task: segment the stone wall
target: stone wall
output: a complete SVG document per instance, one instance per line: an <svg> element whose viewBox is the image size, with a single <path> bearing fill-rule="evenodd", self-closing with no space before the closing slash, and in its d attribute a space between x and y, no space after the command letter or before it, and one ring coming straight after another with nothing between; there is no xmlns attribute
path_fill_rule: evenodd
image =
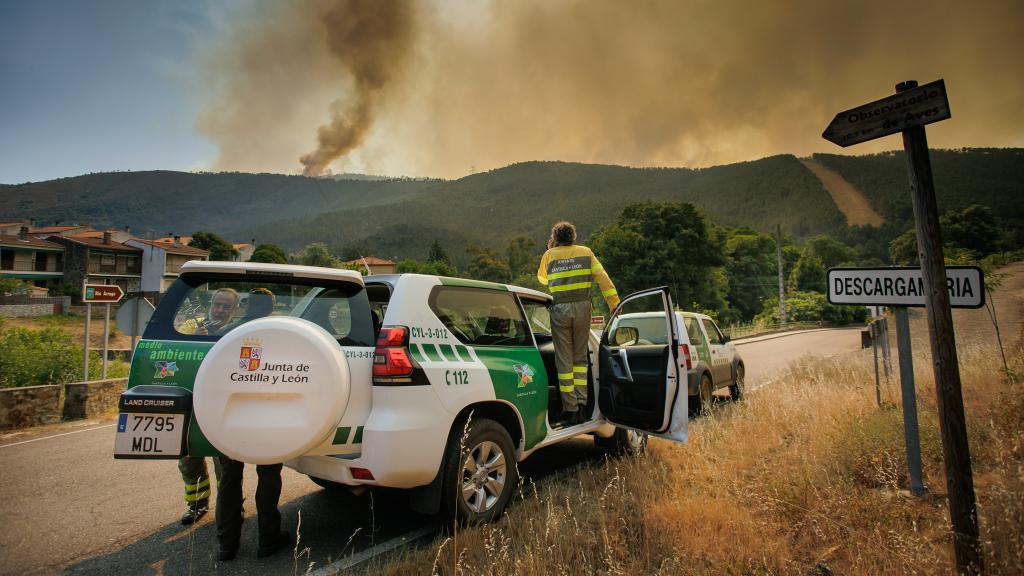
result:
<svg viewBox="0 0 1024 576"><path fill-rule="evenodd" d="M61 418L62 398L62 385L44 385L25 387L0 389L0 430L4 430L59 423Z"/></svg>
<svg viewBox="0 0 1024 576"><path fill-rule="evenodd" d="M50 297L42 298L20 297L0 297L0 317L15 318L44 316L54 314L67 313L70 308L70 297Z"/></svg>
<svg viewBox="0 0 1024 576"><path fill-rule="evenodd" d="M127 388L127 378L113 379L63 384L0 389L0 430L30 427L57 423L68 420L102 417L116 412L119 395Z"/></svg>
<svg viewBox="0 0 1024 576"><path fill-rule="evenodd" d="M116 411L120 394L127 388L127 378L112 379L65 384L65 397L62 414L63 420L101 417Z"/></svg>

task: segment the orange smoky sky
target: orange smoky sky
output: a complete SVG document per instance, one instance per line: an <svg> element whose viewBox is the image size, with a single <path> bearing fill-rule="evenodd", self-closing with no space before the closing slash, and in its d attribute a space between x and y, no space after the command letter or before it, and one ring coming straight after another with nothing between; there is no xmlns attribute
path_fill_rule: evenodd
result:
<svg viewBox="0 0 1024 576"><path fill-rule="evenodd" d="M841 152L819 136L836 112L889 95L900 80L946 80L953 118L928 127L931 147L1024 146L1024 2L1017 0L900 2L799 0L768 2L729 0L663 1L544 0L474 1L323 0L312 2L263 4L231 19L220 39L196 53L203 77L198 130L220 147L213 169L317 174L323 171L454 177L528 160L558 160L643 166L710 166L784 153ZM902 147L897 135L844 150L857 155Z"/></svg>

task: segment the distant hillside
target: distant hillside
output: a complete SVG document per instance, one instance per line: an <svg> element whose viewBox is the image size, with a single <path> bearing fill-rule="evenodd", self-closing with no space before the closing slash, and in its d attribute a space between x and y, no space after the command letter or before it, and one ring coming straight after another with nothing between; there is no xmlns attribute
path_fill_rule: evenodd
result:
<svg viewBox="0 0 1024 576"><path fill-rule="evenodd" d="M186 235L198 230L213 230L233 236L237 240L249 238L248 234L260 224L279 219L311 215L321 211L367 206L399 200L404 196L417 194L427 182L406 180L335 180L271 174L217 173L198 174L166 171L99 173L49 181L16 185L0 185L0 222L34 218L39 225L57 222L86 224L98 228L131 226L134 232L141 235L151 228L158 237L170 231Z"/></svg>
<svg viewBox="0 0 1024 576"><path fill-rule="evenodd" d="M635 168L555 162L527 162L457 180L433 183L424 194L393 203L323 213L315 217L277 222L257 227L255 236L290 246L299 246L315 238L336 248L355 246L386 256L423 258L434 237L457 252L464 241L493 246L503 245L514 235L525 234L542 242L554 221L567 218L575 222L584 238L599 226L614 221L624 205L642 200L685 201L700 206L715 223L733 226L749 225L762 230L773 230L777 222L787 232L800 237L845 226L845 219L819 181L792 156L777 156L756 161L705 169Z"/></svg>
<svg viewBox="0 0 1024 576"><path fill-rule="evenodd" d="M937 199L940 211L960 210L972 204L988 206L1007 225L1007 229L1014 233L1018 245L1024 242L1024 149L967 149L963 150L930 150ZM873 206L888 221L908 226L914 221L905 156L901 151L855 157L826 154L814 154L813 158L841 175L865 194Z"/></svg>
<svg viewBox="0 0 1024 576"><path fill-rule="evenodd" d="M101 173L44 182L0 186L0 222L34 218L38 224L79 223L101 228L131 226L136 234L213 230L236 242L253 237L295 250L312 241L326 242L336 251L349 248L390 258L424 258L432 241L437 238L456 261L463 261L468 242L498 248L514 235L525 234L541 242L556 219L574 220L584 237L616 218L624 205L642 200L683 201L695 204L715 223L728 226L746 225L768 233L780 224L784 232L798 239L823 232L837 237L846 231L846 220L818 179L792 155L781 155L754 161L702 169L642 168L557 162L526 162L454 180L352 178L313 178L272 174L152 172ZM1020 201L1024 177L1024 149L931 151L941 208L960 209L974 202L990 206L1024 242L1024 202ZM910 201L902 152L856 157L816 154L813 159L835 171L859 189L887 222L886 239L867 229L857 233L866 238L880 236L882 244L911 223Z"/></svg>

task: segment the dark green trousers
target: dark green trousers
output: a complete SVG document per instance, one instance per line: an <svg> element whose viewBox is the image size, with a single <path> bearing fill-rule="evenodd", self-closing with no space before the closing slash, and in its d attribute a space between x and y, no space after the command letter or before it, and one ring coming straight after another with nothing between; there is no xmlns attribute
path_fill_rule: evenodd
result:
<svg viewBox="0 0 1024 576"><path fill-rule="evenodd" d="M216 499L216 520L219 545L221 549L237 549L239 545L243 517L242 504L243 499L242 486L244 463L220 456L221 474ZM282 463L271 465L257 465L258 484L255 498L258 520L259 546L270 546L278 540L281 530L281 517L278 506L282 485L281 475Z"/></svg>

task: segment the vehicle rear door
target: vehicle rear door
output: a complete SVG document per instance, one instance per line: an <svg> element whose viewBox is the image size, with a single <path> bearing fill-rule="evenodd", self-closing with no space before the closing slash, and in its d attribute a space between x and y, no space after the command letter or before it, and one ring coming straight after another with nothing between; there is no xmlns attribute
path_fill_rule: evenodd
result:
<svg viewBox="0 0 1024 576"><path fill-rule="evenodd" d="M634 293L625 298L609 320L610 328L603 333L599 347L599 406L606 420L619 426L682 442L687 440L687 406L685 385L681 384L678 365L678 343L676 321L668 288L664 287ZM636 328L616 321L616 317L627 314L652 319L655 315L663 319L663 338L644 338Z"/></svg>

